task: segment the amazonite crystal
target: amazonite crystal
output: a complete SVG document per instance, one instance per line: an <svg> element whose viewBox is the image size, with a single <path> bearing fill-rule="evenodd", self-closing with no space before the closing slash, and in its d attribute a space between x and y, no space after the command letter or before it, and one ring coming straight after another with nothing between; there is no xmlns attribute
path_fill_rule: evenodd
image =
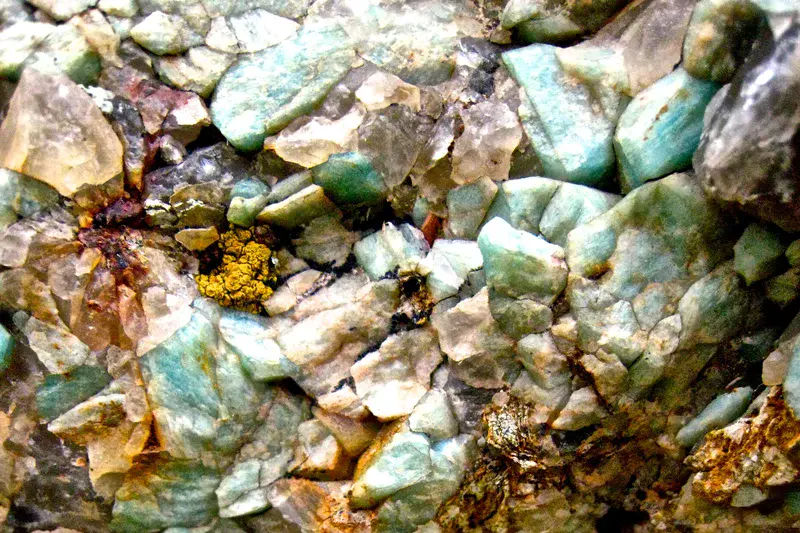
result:
<svg viewBox="0 0 800 533"><path fill-rule="evenodd" d="M347 35L338 24L319 24L304 26L296 36L273 47L242 58L226 72L217 85L211 105L212 120L229 141L239 150L252 151L260 150L267 135L278 131L296 117L309 112L325 97L328 92L348 71L355 56Z"/></svg>

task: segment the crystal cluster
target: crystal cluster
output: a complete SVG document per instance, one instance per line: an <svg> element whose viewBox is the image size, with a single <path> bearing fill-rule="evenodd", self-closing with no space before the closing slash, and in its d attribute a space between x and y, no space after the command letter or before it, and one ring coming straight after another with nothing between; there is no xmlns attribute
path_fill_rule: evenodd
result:
<svg viewBox="0 0 800 533"><path fill-rule="evenodd" d="M379 533L665 531L788 531L800 526L800 242L800 10L793 0L247 0L0 0L0 520L3 532L116 533Z"/></svg>

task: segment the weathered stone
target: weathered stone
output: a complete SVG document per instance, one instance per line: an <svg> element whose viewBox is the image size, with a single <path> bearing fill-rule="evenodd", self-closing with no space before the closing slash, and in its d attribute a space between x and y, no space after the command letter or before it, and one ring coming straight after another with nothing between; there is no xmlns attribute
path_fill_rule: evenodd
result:
<svg viewBox="0 0 800 533"><path fill-rule="evenodd" d="M214 123L232 144L242 150L253 151L261 148L267 135L276 132L298 116L311 110L344 75L349 69L354 58L354 52L349 46L349 39L339 25L307 25L292 39L285 41L274 47L242 59L225 73L216 88L211 108Z"/></svg>
<svg viewBox="0 0 800 533"><path fill-rule="evenodd" d="M101 185L122 172L122 145L94 102L84 91L64 76L50 77L28 68L19 83L8 114L0 127L0 165L38 179L54 187L61 195L72 196L84 185Z"/></svg>
<svg viewBox="0 0 800 533"><path fill-rule="evenodd" d="M736 270L745 280L748 285L776 274L780 269L783 263L785 248L780 236L763 225L759 224L752 224L747 227L734 247L734 263Z"/></svg>
<svg viewBox="0 0 800 533"><path fill-rule="evenodd" d="M214 490L219 482L219 476L214 470L196 462L156 456L137 464L127 475L122 487L116 494L112 526L114 530L136 533L144 533L173 526L193 527L202 525L208 522L216 515L217 505Z"/></svg>
<svg viewBox="0 0 800 533"><path fill-rule="evenodd" d="M414 271L429 249L428 245L422 233L414 227L407 224L402 225L398 228L388 222L381 230L370 235L357 242L354 247L355 258L372 280L376 280L397 269L401 273Z"/></svg>
<svg viewBox="0 0 800 533"><path fill-rule="evenodd" d="M402 417L410 414L419 400L423 397L430 387L430 375L442 360L436 335L429 327L402 333L388 338L377 351L368 354L354 364L349 371L355 380L356 392L368 409L380 420L390 420Z"/></svg>
<svg viewBox="0 0 800 533"><path fill-rule="evenodd" d="M706 126L694 159L694 166L700 181L708 193L718 200L736 205L766 221L772 222L785 229L794 231L800 228L800 218L797 214L798 196L795 180L797 161L796 148L790 142L800 126L799 104L793 96L800 81L800 74L788 65L794 65L800 55L800 25L792 23L774 43L763 42L753 50L750 61L737 72L727 89L717 97L709 108ZM771 83L762 87L762 82L768 76Z"/></svg>
<svg viewBox="0 0 800 533"><path fill-rule="evenodd" d="M131 29L131 38L138 44L157 55L176 54L183 52L194 46L203 45L203 39L193 31L182 17L157 11L148 16Z"/></svg>
<svg viewBox="0 0 800 533"><path fill-rule="evenodd" d="M631 190L650 180L684 169L690 165L693 154L698 145L703 128L703 114L709 102L719 87L716 83L695 79L682 69L678 69L640 93L633 99L620 118L614 140L614 144L621 172L623 190Z"/></svg>
<svg viewBox="0 0 800 533"><path fill-rule="evenodd" d="M524 89L525 97L519 109L520 119L548 176L567 181L590 185L600 184L610 172L614 157L612 145L613 125L592 103L592 97L587 87L572 82L565 75L555 56L555 47L537 44L504 53L503 60L511 73Z"/></svg>
<svg viewBox="0 0 800 533"><path fill-rule="evenodd" d="M544 304L551 304L566 286L567 268L563 259L564 253L563 248L548 243L542 239L523 231L516 230L501 218L493 218L481 231L478 241L483 257L488 286L498 292L511 297L527 297Z"/></svg>
<svg viewBox="0 0 800 533"><path fill-rule="evenodd" d="M759 24L762 20L762 14L756 4L739 0L703 0L697 4L692 15L683 47L683 66L689 74L701 79L706 79L725 84L732 78L736 70L744 61L756 36Z"/></svg>

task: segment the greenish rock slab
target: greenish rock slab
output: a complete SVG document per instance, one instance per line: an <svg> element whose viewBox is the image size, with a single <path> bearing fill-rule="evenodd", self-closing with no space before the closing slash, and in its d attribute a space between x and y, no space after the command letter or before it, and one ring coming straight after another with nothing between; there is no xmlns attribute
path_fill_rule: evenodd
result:
<svg viewBox="0 0 800 533"><path fill-rule="evenodd" d="M596 0L575 4L567 2L544 2L540 0L512 0L507 2L500 18L501 26L507 29L515 29L520 37L528 42L546 42L551 43L562 42L599 29L614 13L624 7L626 2L617 0Z"/></svg>
<svg viewBox="0 0 800 533"><path fill-rule="evenodd" d="M787 271L768 280L765 285L767 298L782 307L784 307L795 301L800 295L800 268L794 267Z"/></svg>
<svg viewBox="0 0 800 533"><path fill-rule="evenodd" d="M588 87L576 83L565 75L555 53L556 47L537 44L503 53L503 61L516 81L522 86L527 96L520 105L519 114L526 131L547 175L561 180L588 185L595 185L603 182L612 170L614 162L612 143L614 125L594 103Z"/></svg>
<svg viewBox="0 0 800 533"><path fill-rule="evenodd" d="M733 76L736 70L744 61L757 34L758 28L763 19L762 12L755 3L745 0L701 0L695 7L688 27L683 47L683 68L692 75L700 79L705 79L726 84Z"/></svg>
<svg viewBox="0 0 800 533"><path fill-rule="evenodd" d="M358 263L372 280L377 280L396 270L402 273L414 271L420 262L427 254L429 247L421 231L408 224L403 224L397 227L390 223L386 223L382 229L358 241L354 246L354 254Z"/></svg>
<svg viewBox="0 0 800 533"><path fill-rule="evenodd" d="M255 218L259 222L288 229L292 229L306 224L318 217L328 215L334 215L338 213L338 209L326 196L323 189L317 185L311 185L277 203L267 205Z"/></svg>
<svg viewBox="0 0 800 533"><path fill-rule="evenodd" d="M238 48L241 53L250 53L257 52L274 45L294 35L298 28L298 24L291 20L275 15L264 9L254 9L231 17L228 21L231 29L238 41Z"/></svg>
<svg viewBox="0 0 800 533"><path fill-rule="evenodd" d="M721 428L732 422L744 413L752 398L753 390L749 387L739 387L728 393L722 394L717 397L699 414L685 425L676 435L676 440L681 446L689 447L695 444L707 433L712 430Z"/></svg>
<svg viewBox="0 0 800 533"><path fill-rule="evenodd" d="M575 315L578 322L578 346L582 349L588 351L594 351L599 348L617 357L624 365L629 366L643 353L646 343L646 337L639 332L640 326L638 322L632 305L627 301L622 300L602 309L580 308L575 309Z"/></svg>
<svg viewBox="0 0 800 533"><path fill-rule="evenodd" d="M381 174L377 171L368 157L358 152L348 152L333 155L325 162L312 169L313 182L323 188L325 192L335 203L344 205L351 204L372 205L385 201L388 191Z"/></svg>
<svg viewBox="0 0 800 533"><path fill-rule="evenodd" d="M800 238L790 243L786 250L785 254L786 258L791 266L794 267L800 266Z"/></svg>
<svg viewBox="0 0 800 533"><path fill-rule="evenodd" d="M231 198L226 215L228 222L246 227L252 226L257 216L267 204L268 196L270 192L270 187L258 179L252 178L248 178L237 183L233 188L231 192Z"/></svg>
<svg viewBox="0 0 800 533"><path fill-rule="evenodd" d="M165 83L177 89L195 92L204 98L210 97L219 80L235 59L233 55L219 52L204 46L192 47L184 56L165 56L155 59L155 69L160 79Z"/></svg>
<svg viewBox="0 0 800 533"><path fill-rule="evenodd" d="M435 302L437 302L457 294L471 272L481 269L483 265L483 260L478 245L473 241L459 240L437 239L433 244L429 253L420 264L421 270L426 271L428 289Z"/></svg>
<svg viewBox="0 0 800 533"><path fill-rule="evenodd" d="M232 145L241 150L252 151L261 149L267 135L278 131L295 118L311 111L349 70L355 56L348 37L339 25L317 24L304 26L295 37L263 51L242 58L226 72L216 87L211 106L212 120Z"/></svg>
<svg viewBox="0 0 800 533"><path fill-rule="evenodd" d="M412 431L425 434L434 442L453 437L458 434L458 421L453 412L452 406L444 391L437 389L431 389L422 397L409 416L409 426Z"/></svg>
<svg viewBox="0 0 800 533"><path fill-rule="evenodd" d="M553 315L549 306L527 299L518 299L505 296L492 291L489 300L491 313L503 332L516 340L532 333L540 333L546 330L551 324Z"/></svg>
<svg viewBox="0 0 800 533"><path fill-rule="evenodd" d="M563 182L550 200L539 222L539 231L549 242L564 247L567 243L567 236L573 229L594 219L612 208L622 197L587 187Z"/></svg>
<svg viewBox="0 0 800 533"><path fill-rule="evenodd" d="M355 472L350 500L351 507L358 509L371 508L400 490L418 483L429 477L432 471L431 446L429 439L425 436L408 430L405 422L398 422L378 435L376 442L367 450L361 458Z"/></svg>
<svg viewBox="0 0 800 533"><path fill-rule="evenodd" d="M471 183L450 190L447 195L448 220L446 226L446 233L450 237L456 239L466 239L471 240L477 238L478 230L497 193L498 187L489 177L483 177Z"/></svg>
<svg viewBox="0 0 800 533"><path fill-rule="evenodd" d="M732 262L728 261L720 265L713 271L693 284L682 297L678 305L682 325L679 347L684 349L703 344L718 344L730 338L741 329L749 317L758 316L759 308L753 294L747 290L736 273Z"/></svg>
<svg viewBox="0 0 800 533"><path fill-rule="evenodd" d="M550 201L558 190L561 182L552 179L539 177L529 177L504 182L499 187L498 193L485 219L486 223L496 217L500 217L516 229L533 233L539 233L539 223Z"/></svg>
<svg viewBox="0 0 800 533"><path fill-rule="evenodd" d="M132 28L130 32L131 38L142 47L157 55L178 54L183 52L194 46L199 46L203 44L203 37L196 34L183 18L177 15L172 15L156 10Z"/></svg>
<svg viewBox="0 0 800 533"><path fill-rule="evenodd" d="M767 278L779 272L781 268L785 263L784 255L786 248L780 235L763 224L754 223L748 226L734 247L734 262L736 270L744 279L748 285Z"/></svg>
<svg viewBox="0 0 800 533"><path fill-rule="evenodd" d="M456 437L438 442L432 445L430 451L431 473L424 481L398 491L388 498L378 509L376 523L376 531L383 533L411 533L418 531L417 527L432 520L441 504L456 492L469 466L477 453L473 436L461 435Z"/></svg>
<svg viewBox="0 0 800 533"><path fill-rule="evenodd" d="M509 181L502 183L485 219L487 222L495 217L500 217L516 229L541 235L550 242L565 247L568 233L575 228L590 221L607 211L619 201L619 196L584 186L541 177L529 177Z"/></svg>
<svg viewBox="0 0 800 533"><path fill-rule="evenodd" d="M216 517L217 511L217 503L214 491L219 483L219 475L215 470L195 461L172 459L162 455L137 464L128 472L122 486L116 494L113 510L113 519L110 525L111 530L116 533L147 533L162 530L169 527L191 527L202 526Z"/></svg>
<svg viewBox="0 0 800 533"><path fill-rule="evenodd" d="M44 382L36 391L36 404L39 415L43 420L50 421L99 392L111 382L111 377L102 367L82 365L65 374L53 374L46 376Z"/></svg>
<svg viewBox="0 0 800 533"><path fill-rule="evenodd" d="M22 21L4 28L0 33L0 77L17 80L21 74L22 66L27 58L31 55L55 28L54 25L37 22Z"/></svg>
<svg viewBox="0 0 800 533"><path fill-rule="evenodd" d="M737 230L722 215L714 203L707 199L693 177L686 174L675 174L656 182L646 184L630 193L606 213L575 229L568 235L566 253L571 276L566 296L576 322L579 345L586 356L580 362L596 379L603 373L611 379L601 393L604 400L612 405L623 398L635 401L657 382L665 378L669 394L663 393L664 401L680 397L685 388L714 354L721 343L755 323L762 316L760 300L750 296L728 260Z"/></svg>
<svg viewBox="0 0 800 533"><path fill-rule="evenodd" d="M268 321L262 317L256 316L250 313L224 310L219 323L219 330L221 338L227 342L239 356L243 367L251 378L257 381L274 381L298 375L298 368L282 354L280 347L270 335L274 335L268 327Z"/></svg>
<svg viewBox="0 0 800 533"><path fill-rule="evenodd" d="M0 169L0 231L17 221L18 217L28 217L36 213L53 207L58 204L60 197L57 191L43 182L7 169Z"/></svg>
<svg viewBox="0 0 800 533"><path fill-rule="evenodd" d="M267 198L267 203L270 204L276 203L284 200L306 188L313 185L313 177L311 171L306 170L289 176L275 184L272 189Z"/></svg>
<svg viewBox="0 0 800 533"><path fill-rule="evenodd" d="M101 71L101 64L100 57L93 49L81 33L71 25L66 24L55 27L39 46L36 51L25 60L22 68L34 68L41 72L52 75L63 73L78 84L87 85L95 83Z"/></svg>
<svg viewBox="0 0 800 533"><path fill-rule="evenodd" d="M219 457L231 454L240 446L243 439L253 427L264 389L249 379L243 369L239 356L220 341L215 328L210 320L196 312L188 323L161 344L140 358L142 374L155 420L168 452L175 457L192 458L219 461Z"/></svg>
<svg viewBox="0 0 800 533"><path fill-rule="evenodd" d="M4 326L0 325L0 373L5 372L10 366L15 344L15 342L13 337Z"/></svg>
<svg viewBox="0 0 800 533"><path fill-rule="evenodd" d="M636 95L620 118L614 139L614 145L621 172L621 186L624 191L633 190L648 181L691 166L693 155L698 146L703 128L703 118L706 107L719 88L717 83L694 78L683 69L679 68Z"/></svg>
<svg viewBox="0 0 800 533"><path fill-rule="evenodd" d="M482 229L477 239L484 262L487 284L490 288L504 295L518 298L525 297L546 305L552 304L566 286L568 270L564 258L564 250L560 247L549 243L543 239L527 232L517 230L500 218L494 218Z"/></svg>
<svg viewBox="0 0 800 533"><path fill-rule="evenodd" d="M604 289L617 299L631 299L638 295L651 283L664 283L684 278L695 280L705 275L730 252L731 229L715 206L705 196L692 177L686 174L675 174L657 182L644 185L625 197L610 210L592 221L573 230L567 238L566 255L570 271L581 276L593 278L610 271L600 282Z"/></svg>
<svg viewBox="0 0 800 533"><path fill-rule="evenodd" d="M216 495L221 517L228 518L257 513L270 507L268 492L269 486L288 472L293 463L295 451L299 445L298 427L310 417L310 407L308 399L302 396L291 394L282 389L277 389L264 421L253 434L249 443L242 447L233 466L229 468L216 490Z"/></svg>
<svg viewBox="0 0 800 533"><path fill-rule="evenodd" d="M590 88L605 114L615 124L630 101L631 87L624 52L618 48L611 48L606 44L595 43L590 40L580 45L564 48L560 48L555 52L562 67L567 74Z"/></svg>

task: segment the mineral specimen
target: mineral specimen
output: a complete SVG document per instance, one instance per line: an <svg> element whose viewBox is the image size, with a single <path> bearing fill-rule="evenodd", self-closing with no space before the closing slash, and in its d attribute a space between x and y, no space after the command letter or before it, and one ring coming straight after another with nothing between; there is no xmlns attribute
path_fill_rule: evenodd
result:
<svg viewBox="0 0 800 533"><path fill-rule="evenodd" d="M800 525L800 245L796 174L800 13L794 0L63 0L0 0L0 530L10 533L402 533L783 532Z"/></svg>

